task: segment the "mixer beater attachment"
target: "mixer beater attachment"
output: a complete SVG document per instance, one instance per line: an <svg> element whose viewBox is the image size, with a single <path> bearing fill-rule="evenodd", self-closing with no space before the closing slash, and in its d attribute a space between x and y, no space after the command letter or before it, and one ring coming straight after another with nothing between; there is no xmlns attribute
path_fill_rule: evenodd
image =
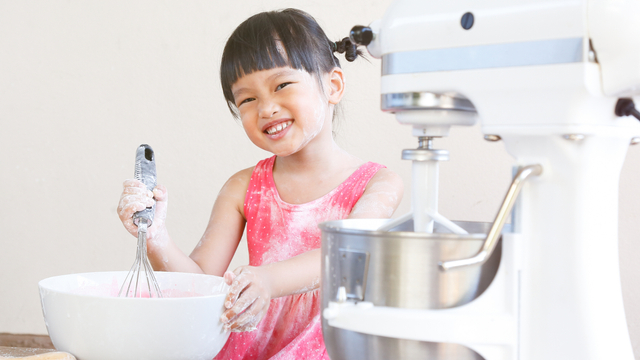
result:
<svg viewBox="0 0 640 360"><path fill-rule="evenodd" d="M162 294L156 278L147 256L147 229L152 225L155 209L155 205L151 207L135 213L133 217L134 224L138 226L138 237L136 258L121 287L118 296L131 297L138 297L161 298ZM136 153L135 178L145 184L151 192L156 186L156 172L154 152L149 145L144 144L139 146Z"/></svg>
<svg viewBox="0 0 640 360"><path fill-rule="evenodd" d="M405 149L402 153L402 158L406 160L412 160L412 209L409 213L388 222L381 226L377 231L387 231L411 219L413 220L414 232L433 233L435 223L439 223L451 232L457 234L467 234L467 231L445 217L438 212L438 204L439 162L449 160L449 152L445 150L433 149L433 141L435 136L418 136L419 146L417 149Z"/></svg>

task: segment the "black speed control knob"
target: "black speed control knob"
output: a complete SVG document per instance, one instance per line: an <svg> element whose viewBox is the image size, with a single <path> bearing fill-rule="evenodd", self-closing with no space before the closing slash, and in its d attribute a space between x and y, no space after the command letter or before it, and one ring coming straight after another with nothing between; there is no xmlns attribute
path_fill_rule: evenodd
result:
<svg viewBox="0 0 640 360"><path fill-rule="evenodd" d="M368 46L372 42L373 38L373 32L371 28L364 26L358 25L351 28L349 39L350 37L351 42L360 45Z"/></svg>

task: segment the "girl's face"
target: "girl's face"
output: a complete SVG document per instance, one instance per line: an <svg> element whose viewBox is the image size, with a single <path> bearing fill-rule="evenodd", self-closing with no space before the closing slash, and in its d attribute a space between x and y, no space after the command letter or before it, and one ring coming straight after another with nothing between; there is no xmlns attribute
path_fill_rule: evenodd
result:
<svg viewBox="0 0 640 360"><path fill-rule="evenodd" d="M283 156L294 154L315 138L324 129L330 128L333 106L336 102L333 87L330 73L321 77L321 81L327 85L328 95L323 91L317 78L306 72L288 67L281 67L268 70L256 71L239 79L231 88L242 124L251 141L259 147L276 155ZM342 72L339 79L342 80Z"/></svg>

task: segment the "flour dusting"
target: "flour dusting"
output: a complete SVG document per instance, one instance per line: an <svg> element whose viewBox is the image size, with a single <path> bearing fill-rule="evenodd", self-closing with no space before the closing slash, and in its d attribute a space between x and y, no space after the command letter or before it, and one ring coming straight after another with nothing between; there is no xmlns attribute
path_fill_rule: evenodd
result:
<svg viewBox="0 0 640 360"><path fill-rule="evenodd" d="M349 216L354 206L361 198L369 181L382 166L374 163L365 163L339 186L320 198L304 204L291 204L281 200L273 179L272 171L276 156L259 162L254 169L246 195L244 209L247 220L247 239L251 266L261 266L289 259L306 252L320 248L321 242L321 232L317 225L324 221L344 219ZM241 358L262 359L299 359L318 358L311 353L322 353L326 352L322 338L322 328L320 318L320 277L316 277L292 295L278 297L270 300L269 307L263 319L256 324L251 316L244 320L243 332L233 332L224 348L218 355L219 359Z"/></svg>

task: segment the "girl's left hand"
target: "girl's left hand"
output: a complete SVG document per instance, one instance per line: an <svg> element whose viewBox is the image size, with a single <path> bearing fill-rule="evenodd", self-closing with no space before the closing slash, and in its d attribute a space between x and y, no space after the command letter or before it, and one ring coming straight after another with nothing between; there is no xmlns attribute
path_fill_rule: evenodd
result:
<svg viewBox="0 0 640 360"><path fill-rule="evenodd" d="M228 271L223 275L226 283L231 286L230 290L225 301L225 310L220 319L227 331L239 332L256 330L258 324L268 310L271 298L271 293L269 285L268 277L264 269L259 267L245 266L241 266L232 272Z"/></svg>

